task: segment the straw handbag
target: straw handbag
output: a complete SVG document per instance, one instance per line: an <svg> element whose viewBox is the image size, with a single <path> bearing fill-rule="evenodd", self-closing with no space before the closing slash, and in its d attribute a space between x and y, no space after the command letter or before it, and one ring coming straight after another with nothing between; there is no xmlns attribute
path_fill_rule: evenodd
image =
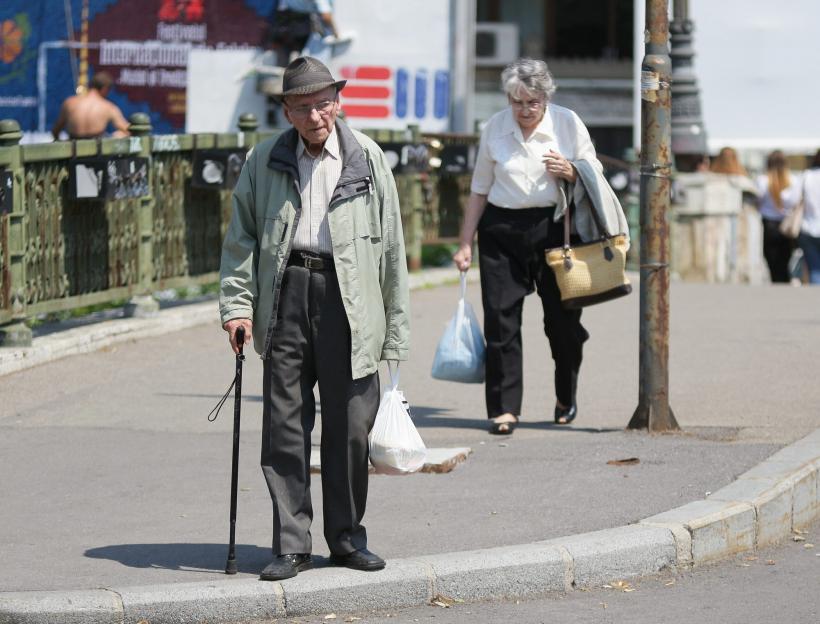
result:
<svg viewBox="0 0 820 624"><path fill-rule="evenodd" d="M574 309L611 300L629 294L633 289L625 274L625 260L629 244L626 234L609 235L601 225L593 209L593 215L600 231L604 233L604 237L599 240L572 246L570 242L570 211L568 207L564 217L564 247L545 250L546 262L555 275L560 292L563 308Z"/></svg>

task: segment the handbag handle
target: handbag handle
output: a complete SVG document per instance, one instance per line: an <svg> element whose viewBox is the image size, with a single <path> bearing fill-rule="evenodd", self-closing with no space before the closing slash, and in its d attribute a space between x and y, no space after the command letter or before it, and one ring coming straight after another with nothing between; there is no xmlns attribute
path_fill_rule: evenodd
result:
<svg viewBox="0 0 820 624"><path fill-rule="evenodd" d="M568 184L564 179L562 189L567 200L567 205L564 217L564 252L570 249L570 219L571 211L574 206L574 201L569 199ZM591 214L597 228L602 234L604 239L613 238L601 221L597 211L597 206L591 201L592 207Z"/></svg>
<svg viewBox="0 0 820 624"><path fill-rule="evenodd" d="M571 248L570 242L571 216L572 210L575 205L573 200L568 200L563 220L564 238L564 244L562 254L565 270L569 271L572 267L573 263L569 253ZM599 215L597 213L597 208L592 201L592 207L591 214L599 231L603 234L602 241L608 245L612 237L601 222ZM568 190L568 184L565 180L563 183L563 190L565 197L569 197ZM611 259L612 255L611 249L607 246L604 250L607 259Z"/></svg>

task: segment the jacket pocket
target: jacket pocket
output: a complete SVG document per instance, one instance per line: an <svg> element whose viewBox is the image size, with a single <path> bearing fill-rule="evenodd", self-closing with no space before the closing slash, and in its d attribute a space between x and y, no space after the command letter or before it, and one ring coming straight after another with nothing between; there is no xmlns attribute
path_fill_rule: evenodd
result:
<svg viewBox="0 0 820 624"><path fill-rule="evenodd" d="M289 225L280 215L272 218L266 218L261 243L261 254L276 255L280 247L286 243Z"/></svg>

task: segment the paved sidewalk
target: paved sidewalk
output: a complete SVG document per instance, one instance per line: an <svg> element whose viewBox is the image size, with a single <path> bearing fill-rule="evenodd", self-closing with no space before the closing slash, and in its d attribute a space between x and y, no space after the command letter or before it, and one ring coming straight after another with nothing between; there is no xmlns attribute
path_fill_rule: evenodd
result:
<svg viewBox="0 0 820 624"><path fill-rule="evenodd" d="M389 559L384 572L362 573L323 567L281 583L260 583L255 576L269 558L270 506L258 468L260 363L250 357L245 378L238 534L239 577L221 575L226 551L230 416L209 425L204 416L230 381L233 359L214 320L161 336L108 344L102 351L62 359L0 377L0 444L6 504L0 508L1 543L6 564L0 574L0 622L224 622L308 614L394 608L426 603L436 593L466 600L560 592L650 573L668 566L697 564L780 539L819 516L817 474L820 467L820 387L813 383L814 346L820 345L820 289L717 287L675 284L672 292L671 403L685 434L658 436L622 431L635 405L637 390L637 296L586 310L583 319L591 334L581 379L578 421L562 429L547 423L552 401L551 366L535 300L525 306L525 401L521 425L509 439L487 436L482 387L442 383L428 377L436 342L454 308L458 287L416 290L413 294L413 355L402 368L402 384L424 439L431 447L471 447L473 454L451 473L372 478L366 522L372 548ZM327 552L321 536L321 487L315 482L314 551L323 562ZM480 314L479 289L473 285L467 293ZM606 461L639 457L638 465L609 465Z"/></svg>

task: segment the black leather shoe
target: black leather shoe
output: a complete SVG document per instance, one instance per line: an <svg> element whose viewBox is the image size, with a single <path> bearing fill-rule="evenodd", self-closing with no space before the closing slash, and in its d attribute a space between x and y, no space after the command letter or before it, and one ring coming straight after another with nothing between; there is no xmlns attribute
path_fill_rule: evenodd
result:
<svg viewBox="0 0 820 624"><path fill-rule="evenodd" d="M386 564L382 558L366 549L361 549L345 555L339 555L331 554L330 561L333 565L346 567L357 570L368 571L382 570Z"/></svg>
<svg viewBox="0 0 820 624"><path fill-rule="evenodd" d="M313 568L313 562L310 554L286 554L275 557L273 561L265 567L260 576L260 580L269 581L275 581L295 577L301 571L307 570Z"/></svg>
<svg viewBox="0 0 820 624"><path fill-rule="evenodd" d="M577 406L573 404L571 407L567 408L555 407L554 418L556 424L568 424L572 422L577 415Z"/></svg>

